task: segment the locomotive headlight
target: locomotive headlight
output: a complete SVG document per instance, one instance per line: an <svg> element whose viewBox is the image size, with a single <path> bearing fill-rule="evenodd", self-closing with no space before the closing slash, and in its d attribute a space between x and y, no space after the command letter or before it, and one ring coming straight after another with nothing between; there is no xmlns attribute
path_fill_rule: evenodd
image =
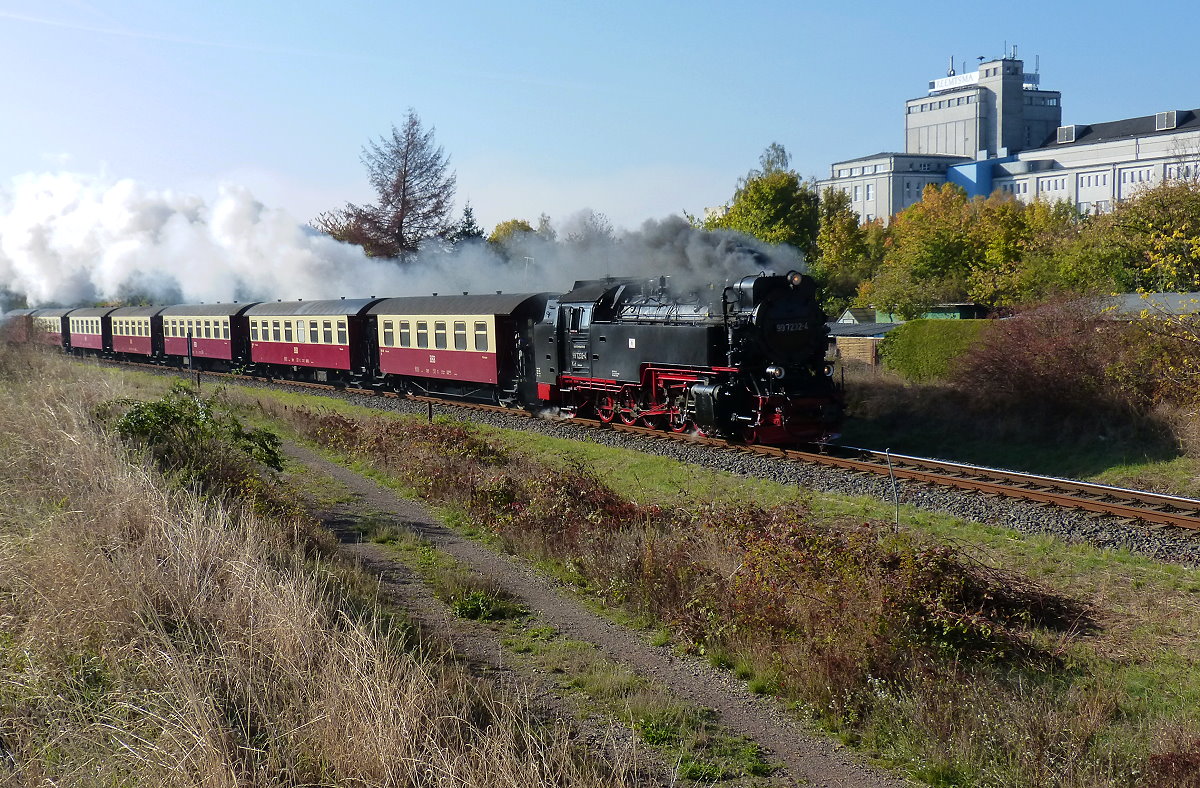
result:
<svg viewBox="0 0 1200 788"><path fill-rule="evenodd" d="M796 287L800 285L802 280L802 275L800 272L792 270L787 275L787 281L792 287Z"/></svg>
<svg viewBox="0 0 1200 788"><path fill-rule="evenodd" d="M766 375L778 379L782 379L785 375L785 370L782 366L774 365L768 365L765 370Z"/></svg>
<svg viewBox="0 0 1200 788"><path fill-rule="evenodd" d="M823 367L823 374L827 377L832 377L834 373L834 365L827 363Z"/></svg>

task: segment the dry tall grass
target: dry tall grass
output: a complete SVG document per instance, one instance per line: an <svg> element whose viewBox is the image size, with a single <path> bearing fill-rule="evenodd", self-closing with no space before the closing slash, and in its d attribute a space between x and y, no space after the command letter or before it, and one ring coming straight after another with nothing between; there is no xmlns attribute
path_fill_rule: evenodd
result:
<svg viewBox="0 0 1200 788"><path fill-rule="evenodd" d="M579 757L561 728L538 725L522 702L502 696L445 661L415 646L406 628L386 626L365 606L346 603L342 567L308 558L289 526L213 505L188 492L166 488L152 469L127 462L122 448L91 418L97 403L122 394L96 374L81 383L76 370L44 355L0 349L0 780L8 784L194 786L352 785L471 786L613 785L624 780L615 768Z"/></svg>

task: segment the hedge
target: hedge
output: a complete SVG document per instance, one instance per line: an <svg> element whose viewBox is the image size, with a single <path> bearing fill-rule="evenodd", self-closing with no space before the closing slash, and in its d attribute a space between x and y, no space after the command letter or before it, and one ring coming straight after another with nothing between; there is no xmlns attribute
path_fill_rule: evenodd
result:
<svg viewBox="0 0 1200 788"><path fill-rule="evenodd" d="M880 353L885 365L912 382L926 382L944 378L950 370L952 363L973 344L990 320L949 319L919 319L902 324L888 333L881 344Z"/></svg>

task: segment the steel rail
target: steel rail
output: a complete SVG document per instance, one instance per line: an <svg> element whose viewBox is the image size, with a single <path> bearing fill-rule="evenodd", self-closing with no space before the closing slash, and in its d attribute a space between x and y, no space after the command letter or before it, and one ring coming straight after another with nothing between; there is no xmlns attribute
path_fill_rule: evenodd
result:
<svg viewBox="0 0 1200 788"><path fill-rule="evenodd" d="M1085 511L1132 521L1144 521L1152 526L1181 528L1200 537L1200 500L1041 475L844 446L826 446L814 451L736 443L695 433L676 433L653 428L572 417L571 423L595 429L609 428L616 431L660 439L708 446L721 451L776 457L790 461L835 467L854 472L881 475L892 474L898 479ZM497 412L520 417L534 417L528 410L497 405L348 387L259 376L202 371L206 375L276 383L325 390L338 390L360 395L407 399L428 404ZM173 368L135 362L110 362L161 370ZM838 456L844 452L860 456ZM190 370L176 370L192 375Z"/></svg>

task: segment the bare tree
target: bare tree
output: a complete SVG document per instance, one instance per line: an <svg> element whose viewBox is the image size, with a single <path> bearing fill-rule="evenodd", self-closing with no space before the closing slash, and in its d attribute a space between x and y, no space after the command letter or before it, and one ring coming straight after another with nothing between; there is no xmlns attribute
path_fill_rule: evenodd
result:
<svg viewBox="0 0 1200 788"><path fill-rule="evenodd" d="M322 213L311 222L314 227L340 240L361 245L369 256L406 259L416 253L422 241L437 237L446 238L455 228L451 219L456 181L454 173L449 171L449 159L435 142L433 129L425 130L414 110L410 108L402 128L392 127L391 136L384 136L364 147L361 160L367 170L369 181L379 197L376 204L361 206L347 204L345 208Z"/></svg>

